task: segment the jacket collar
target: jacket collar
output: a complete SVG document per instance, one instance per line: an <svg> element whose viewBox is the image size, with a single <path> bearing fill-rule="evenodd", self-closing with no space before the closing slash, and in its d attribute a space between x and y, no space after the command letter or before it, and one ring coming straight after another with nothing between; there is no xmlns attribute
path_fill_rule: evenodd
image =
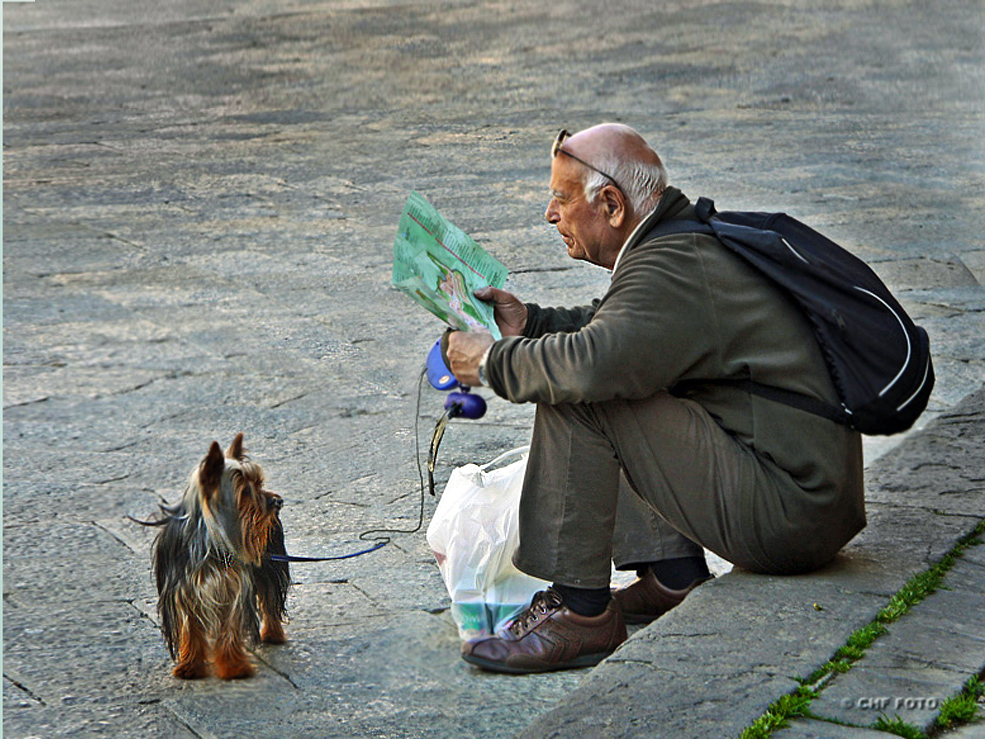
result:
<svg viewBox="0 0 985 739"><path fill-rule="evenodd" d="M658 224L664 221L687 216L685 211L692 208L689 199L676 187L667 186L655 208L640 222L627 239L618 254L612 269L612 274L614 274L625 253L642 241L648 232Z"/></svg>

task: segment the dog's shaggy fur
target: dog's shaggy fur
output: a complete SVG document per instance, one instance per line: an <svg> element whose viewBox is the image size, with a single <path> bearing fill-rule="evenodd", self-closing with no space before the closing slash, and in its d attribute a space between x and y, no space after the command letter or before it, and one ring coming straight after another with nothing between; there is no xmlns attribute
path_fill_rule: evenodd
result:
<svg viewBox="0 0 985 739"><path fill-rule="evenodd" d="M207 676L211 662L217 676L224 679L245 678L255 673L245 647L261 642L277 644L287 641L283 627L290 576L288 562L271 561L270 554L286 555L283 529L278 515L283 503L281 497L264 489L263 470L246 456L243 447L243 434L238 435L224 455L218 443L213 442L204 460L195 468L179 503L161 506L164 517L155 523L162 527L154 543L154 568L159 597L158 606L162 630L175 663L173 675L187 680Z"/></svg>

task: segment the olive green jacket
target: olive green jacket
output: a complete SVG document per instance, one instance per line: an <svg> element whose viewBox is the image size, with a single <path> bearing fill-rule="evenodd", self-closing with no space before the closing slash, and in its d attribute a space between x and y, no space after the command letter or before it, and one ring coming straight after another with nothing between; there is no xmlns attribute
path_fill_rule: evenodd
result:
<svg viewBox="0 0 985 739"><path fill-rule="evenodd" d="M589 306L574 309L544 308L531 304L523 337L508 337L493 344L486 363L487 382L497 394L514 402L558 403L597 403L617 398L636 399L674 388L684 380L746 379L803 393L837 405L837 396L807 318L776 286L710 235L687 233L648 239L646 231L664 220L694 217L692 205L678 189L668 188L656 208L626 245L616 265L608 292ZM857 531L864 525L860 436L846 427L729 386L688 382L688 397L700 403L726 431L755 451L762 460L785 471L800 490L814 492L839 508L851 500L848 527Z"/></svg>

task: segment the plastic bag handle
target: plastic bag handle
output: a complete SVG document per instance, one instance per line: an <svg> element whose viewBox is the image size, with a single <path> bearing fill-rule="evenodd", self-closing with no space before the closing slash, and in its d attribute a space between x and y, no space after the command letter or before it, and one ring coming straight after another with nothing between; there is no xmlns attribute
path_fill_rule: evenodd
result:
<svg viewBox="0 0 985 739"><path fill-rule="evenodd" d="M505 452L489 462L479 467L480 470L484 472L493 467L501 462L514 456L521 456L529 451L529 445L525 445Z"/></svg>

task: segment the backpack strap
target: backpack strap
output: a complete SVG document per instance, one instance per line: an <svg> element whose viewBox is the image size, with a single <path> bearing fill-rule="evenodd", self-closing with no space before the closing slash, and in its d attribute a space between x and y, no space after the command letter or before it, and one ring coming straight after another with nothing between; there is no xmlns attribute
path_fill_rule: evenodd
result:
<svg viewBox="0 0 985 739"><path fill-rule="evenodd" d="M703 386L727 386L809 413L842 425L851 425L851 415L847 410L805 394L745 379L735 379L722 378L709 380L695 379L681 380L668 391L676 397L686 397L691 390Z"/></svg>
<svg viewBox="0 0 985 739"><path fill-rule="evenodd" d="M827 419L839 424L848 425L851 421L851 415L848 411L808 395L749 380L738 379L734 380L714 380L712 384L724 384L738 388L772 401L780 403Z"/></svg>
<svg viewBox="0 0 985 739"><path fill-rule="evenodd" d="M643 238L654 238L683 233L698 233L715 236L715 229L710 225L700 221L689 219L674 219L659 223L647 232Z"/></svg>
<svg viewBox="0 0 985 739"><path fill-rule="evenodd" d="M690 387L701 385L726 385L812 414L843 425L851 425L851 414L847 409L833 405L808 395L745 379L686 380L679 383L670 390L673 395L684 395ZM699 233L716 236L716 231L709 222L717 212L711 199L700 197L695 205L695 214L699 220L685 219L668 220L655 226L646 234L645 238L654 238L683 233Z"/></svg>
<svg viewBox="0 0 985 739"><path fill-rule="evenodd" d="M705 197L699 197L694 206L695 212L699 220L706 223L718 213L712 200Z"/></svg>

